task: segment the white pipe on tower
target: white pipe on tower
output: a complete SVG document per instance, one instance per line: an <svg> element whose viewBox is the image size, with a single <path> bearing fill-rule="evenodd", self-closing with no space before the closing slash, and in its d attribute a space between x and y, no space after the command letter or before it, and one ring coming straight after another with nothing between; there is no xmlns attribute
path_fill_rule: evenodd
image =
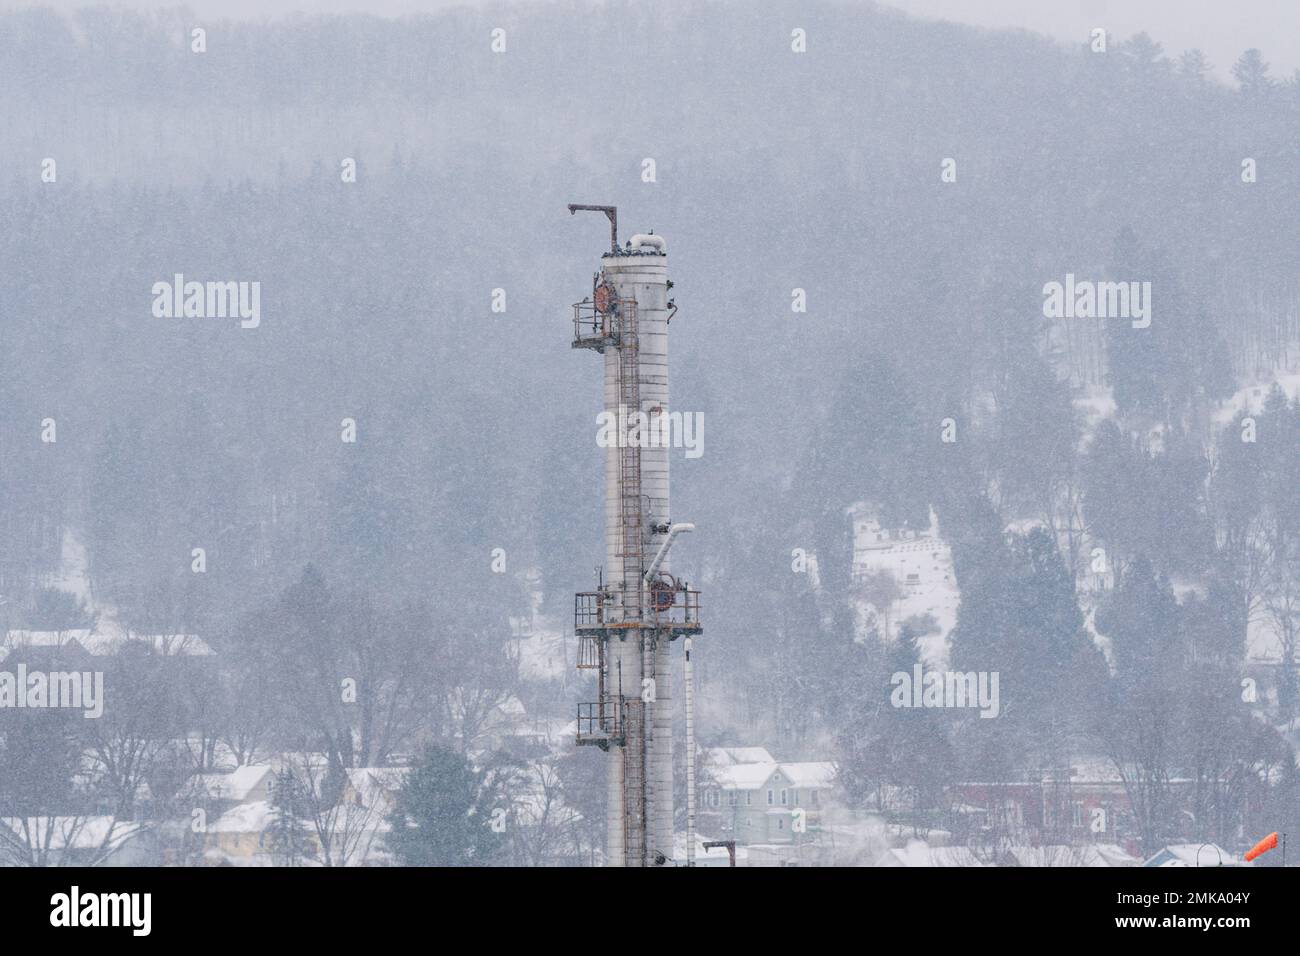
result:
<svg viewBox="0 0 1300 956"><path fill-rule="evenodd" d="M694 866L695 852L695 807L696 803L695 784L694 701L692 646L692 638L688 636L684 641L684 682L685 710L686 786L687 815L686 824L686 863L688 867Z"/></svg>
<svg viewBox="0 0 1300 956"><path fill-rule="evenodd" d="M647 569L643 579L648 587L653 583L654 578L660 566L666 558L669 550L676 537L680 534L695 531L695 524L688 523L675 523L670 528L656 555Z"/></svg>

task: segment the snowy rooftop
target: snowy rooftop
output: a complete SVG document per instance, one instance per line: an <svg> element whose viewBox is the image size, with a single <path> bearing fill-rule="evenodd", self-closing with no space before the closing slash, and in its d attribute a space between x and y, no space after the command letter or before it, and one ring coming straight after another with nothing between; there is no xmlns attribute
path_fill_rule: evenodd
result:
<svg viewBox="0 0 1300 956"><path fill-rule="evenodd" d="M219 819L209 825L209 831L219 833L261 833L267 830L274 819L274 807L270 801L263 800L240 804L220 816Z"/></svg>
<svg viewBox="0 0 1300 956"><path fill-rule="evenodd" d="M229 773L207 773L199 775L197 779L199 788L210 798L225 800L242 801L272 773L272 767L265 765L245 765L237 768Z"/></svg>
<svg viewBox="0 0 1300 956"><path fill-rule="evenodd" d="M1214 867L1222 865L1234 866L1249 865L1212 842L1203 844L1170 844L1145 861L1144 866L1167 867Z"/></svg>
<svg viewBox="0 0 1300 956"><path fill-rule="evenodd" d="M115 848L143 830L142 824L131 822L118 822L114 816L102 815L81 817L72 816L19 818L15 817L0 818L0 825L10 831L20 841L52 850Z"/></svg>
<svg viewBox="0 0 1300 956"><path fill-rule="evenodd" d="M835 768L833 763L824 761L804 762L782 762L774 760L768 751L761 747L743 747L739 748L713 748L706 752L703 771L721 790L755 790L761 788L778 770L795 788L810 789L822 789L834 786ZM751 763L741 758L754 758Z"/></svg>
<svg viewBox="0 0 1300 956"><path fill-rule="evenodd" d="M1135 867L1141 865L1142 860L1129 854L1116 844L1095 844L1080 846L1056 845L1035 846L1012 846L1005 851L1007 857L1017 865L1024 867Z"/></svg>
<svg viewBox="0 0 1300 956"><path fill-rule="evenodd" d="M980 861L968 847L932 847L923 841L911 839L904 848L890 848L873 864L878 867L984 867L990 865Z"/></svg>
<svg viewBox="0 0 1300 956"><path fill-rule="evenodd" d="M766 748L755 746L748 747L715 747L705 750L705 763L711 767L720 767L741 764L776 763L775 759Z"/></svg>
<svg viewBox="0 0 1300 956"><path fill-rule="evenodd" d="M382 767L378 768L351 768L346 771L351 788L365 807L371 807L389 802L393 794L401 788L409 772L409 767Z"/></svg>
<svg viewBox="0 0 1300 956"><path fill-rule="evenodd" d="M722 790L754 790L759 788L778 770L777 763L756 763L754 764L737 764L729 766L708 769L709 776Z"/></svg>
<svg viewBox="0 0 1300 956"><path fill-rule="evenodd" d="M779 767L795 787L812 789L827 788L833 786L836 772L835 766L832 762L822 761L815 762L781 763Z"/></svg>
<svg viewBox="0 0 1300 956"><path fill-rule="evenodd" d="M165 656L214 656L214 650L197 635L185 634L166 635L162 634L147 635L107 628L81 628L57 631L9 630L5 636L5 650L12 650L25 647L61 647L76 644L92 655L101 656L116 654L130 644L146 645L153 653Z"/></svg>

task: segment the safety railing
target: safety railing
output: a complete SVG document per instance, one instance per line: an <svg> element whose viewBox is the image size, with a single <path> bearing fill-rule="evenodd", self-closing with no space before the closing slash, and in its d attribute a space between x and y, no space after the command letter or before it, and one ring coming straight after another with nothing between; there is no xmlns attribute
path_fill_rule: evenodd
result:
<svg viewBox="0 0 1300 956"><path fill-rule="evenodd" d="M611 742L621 742L625 732L625 703L621 697L611 696L599 701L579 703L577 717L577 741L579 745L589 744L606 745Z"/></svg>

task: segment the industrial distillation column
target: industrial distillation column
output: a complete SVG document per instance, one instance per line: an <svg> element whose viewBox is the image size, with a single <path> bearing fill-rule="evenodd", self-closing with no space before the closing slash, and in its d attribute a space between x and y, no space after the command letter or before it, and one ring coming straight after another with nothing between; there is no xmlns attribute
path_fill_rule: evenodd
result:
<svg viewBox="0 0 1300 956"><path fill-rule="evenodd" d="M617 422L619 440L604 447L605 578L599 593L578 596L575 630L585 641L600 643L585 665L599 668L602 700L579 708L579 743L595 743L612 752L608 780L606 859L609 866L641 866L673 859L673 798L671 642L679 635L698 633L698 596L670 575L669 447L663 427L669 420L668 339L669 304L666 247L663 237L639 234L618 248L615 215L611 207L569 207L598 209L611 217L612 250L603 256L591 299L575 305L575 347L591 348L603 354L604 385L603 406L609 421ZM594 599L584 614L583 598Z"/></svg>
<svg viewBox="0 0 1300 956"><path fill-rule="evenodd" d="M603 274L620 300L636 304L636 344L624 341L619 348L604 352L604 408L620 422L635 422L632 412L644 412L652 430L658 416L668 413L667 320L667 259L662 238L641 246L636 236L623 251L603 257ZM648 629L630 629L609 644L607 686L616 686L621 678L624 695L641 701L644 743L646 859L653 862L657 853L672 857L672 697L669 638ZM669 448L640 447L640 521L628 521L627 508L635 505L634 476L627 474L628 451L618 447L605 448L605 546L608 583L625 594L627 616L646 615L648 604L641 576L656 545L654 527L663 527L669 520ZM625 849L622 838L625 788L611 773L607 846L608 860L619 860ZM620 364L630 347L636 348L639 408L627 408L626 389L620 386ZM622 765L640 759L633 740L624 747ZM634 605L631 594L642 592Z"/></svg>

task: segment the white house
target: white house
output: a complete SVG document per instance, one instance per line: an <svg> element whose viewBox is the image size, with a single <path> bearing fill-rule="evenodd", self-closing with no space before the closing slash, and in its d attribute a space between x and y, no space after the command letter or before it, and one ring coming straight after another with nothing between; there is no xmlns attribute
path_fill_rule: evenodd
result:
<svg viewBox="0 0 1300 956"><path fill-rule="evenodd" d="M48 866L68 865L87 866L134 866L151 864L151 850L145 837L147 831L142 823L122 822L109 815L88 816L0 817L0 863L7 865Z"/></svg>
<svg viewBox="0 0 1300 956"><path fill-rule="evenodd" d="M701 831L715 832L742 845L765 844L786 844L806 841L819 828L823 803L834 784L835 768L831 762L777 762L763 747L750 748L715 748L704 753L697 795Z"/></svg>

